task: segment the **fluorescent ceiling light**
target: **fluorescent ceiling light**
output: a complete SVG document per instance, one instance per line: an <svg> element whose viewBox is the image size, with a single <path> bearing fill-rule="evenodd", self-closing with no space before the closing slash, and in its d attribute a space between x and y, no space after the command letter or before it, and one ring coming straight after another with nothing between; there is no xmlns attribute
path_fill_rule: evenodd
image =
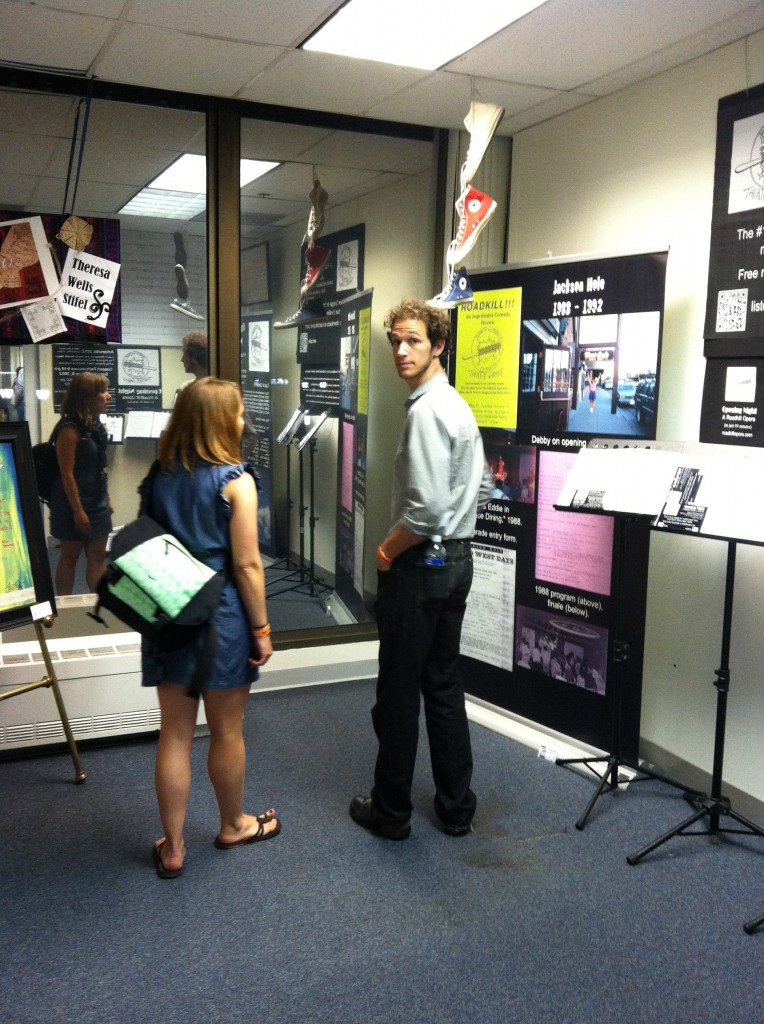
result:
<svg viewBox="0 0 764 1024"><path fill-rule="evenodd" d="M188 220L203 212L206 206L206 159L205 155L185 154L179 158L128 202L118 213L145 216L163 217ZM240 187L243 187L278 166L277 162L242 159L240 163Z"/></svg>
<svg viewBox="0 0 764 1024"><path fill-rule="evenodd" d="M427 70L441 67L539 6L547 0L438 0L437 4L429 0L350 0L303 44L303 49Z"/></svg>

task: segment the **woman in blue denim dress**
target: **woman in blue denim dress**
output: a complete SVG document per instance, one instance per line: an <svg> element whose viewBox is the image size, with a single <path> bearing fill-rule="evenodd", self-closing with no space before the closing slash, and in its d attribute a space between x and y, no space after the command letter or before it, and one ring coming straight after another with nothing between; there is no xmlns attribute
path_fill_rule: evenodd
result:
<svg viewBox="0 0 764 1024"><path fill-rule="evenodd" d="M251 684L273 652L266 609L264 569L259 549L256 481L250 467L240 459L244 412L239 386L231 382L204 376L181 391L158 447L159 472L154 476L145 511L186 545L193 555L217 571L225 570L229 576L214 621L216 640L215 656L206 679L199 680L197 671L206 641L204 632L180 649L167 650L144 637L142 647L143 685L157 686L162 724L156 758L156 788L164 835L152 846L152 858L159 878L175 878L181 875L186 851L183 833L191 780L191 753L200 696L203 701L210 734L208 770L220 813L220 826L213 845L226 851L278 835L282 826L271 809L257 816L243 813L245 754L242 726Z"/></svg>

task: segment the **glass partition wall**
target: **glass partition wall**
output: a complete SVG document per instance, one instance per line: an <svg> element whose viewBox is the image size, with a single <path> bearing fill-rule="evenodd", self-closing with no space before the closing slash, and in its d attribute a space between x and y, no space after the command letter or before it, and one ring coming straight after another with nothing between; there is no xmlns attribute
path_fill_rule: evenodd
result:
<svg viewBox="0 0 764 1024"><path fill-rule="evenodd" d="M109 257L119 263L119 345L83 342L79 337L32 345L17 310L1 310L0 416L15 417L10 397L17 368L23 367L26 416L33 442L46 437L57 420L64 378L79 369L106 369L113 387L114 434L108 457L115 527L137 514L137 486L155 455L157 435L179 385L190 378L181 360L183 335L195 330L209 336L209 372L241 381L258 437L249 439L249 454L262 477L260 537L269 562L269 593L284 640L326 642L372 636L370 608L374 588L373 538L386 529L394 436L373 426L389 416L389 353L375 336L386 306L432 283L434 245L426 211L435 208L433 132L418 127L344 121L332 115L272 109L44 76L0 74L0 209L4 220L41 215L95 218L105 238L117 239ZM305 303L306 243L311 213L323 217L311 240L331 256L315 272L307 299L322 298L330 316L309 337L297 325L282 327ZM302 423L291 445L278 442L286 424L304 404L306 386L354 389L351 404L335 393L312 440L299 444L311 422ZM183 186L157 178L184 158L202 179ZM343 299L371 292L355 323L343 311ZM306 364L299 349L314 345L316 333L329 354ZM399 249L400 232L415 222L415 240ZM51 563L55 569L56 543L48 540ZM88 591L80 572L74 590ZM335 591L338 570L345 592ZM402 395L393 415L402 417ZM336 287L341 262L344 285Z"/></svg>

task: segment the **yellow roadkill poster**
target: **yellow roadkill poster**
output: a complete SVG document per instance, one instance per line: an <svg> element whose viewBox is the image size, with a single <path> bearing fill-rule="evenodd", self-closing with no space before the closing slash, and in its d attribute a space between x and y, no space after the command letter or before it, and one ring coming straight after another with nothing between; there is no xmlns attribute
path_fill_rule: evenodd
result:
<svg viewBox="0 0 764 1024"><path fill-rule="evenodd" d="M522 289L518 287L476 292L471 303L458 307L455 382L456 389L469 404L480 427L490 427L514 430L517 424L518 379Z"/></svg>

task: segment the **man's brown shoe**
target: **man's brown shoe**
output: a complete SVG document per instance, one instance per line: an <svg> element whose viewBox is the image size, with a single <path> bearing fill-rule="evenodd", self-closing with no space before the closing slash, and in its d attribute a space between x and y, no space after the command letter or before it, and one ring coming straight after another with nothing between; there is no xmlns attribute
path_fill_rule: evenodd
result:
<svg viewBox="0 0 764 1024"><path fill-rule="evenodd" d="M402 840L409 837L411 830L410 819L402 822L386 821L379 817L373 806L371 797L358 795L352 799L349 810L350 816L356 823L383 838L394 840Z"/></svg>

